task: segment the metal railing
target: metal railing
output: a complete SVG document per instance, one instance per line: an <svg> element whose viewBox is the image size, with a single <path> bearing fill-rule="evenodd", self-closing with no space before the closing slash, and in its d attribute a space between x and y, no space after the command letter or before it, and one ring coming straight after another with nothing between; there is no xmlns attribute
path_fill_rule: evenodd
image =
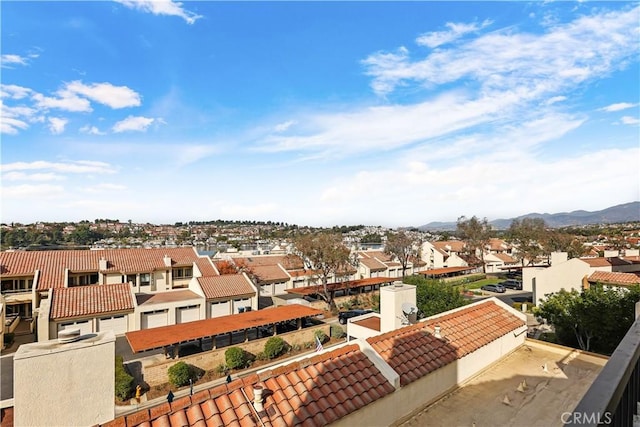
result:
<svg viewBox="0 0 640 427"><path fill-rule="evenodd" d="M595 380L574 410L562 415L562 422L569 426L609 426L632 427L638 415L638 403L640 399L640 317L636 317L636 319Z"/></svg>

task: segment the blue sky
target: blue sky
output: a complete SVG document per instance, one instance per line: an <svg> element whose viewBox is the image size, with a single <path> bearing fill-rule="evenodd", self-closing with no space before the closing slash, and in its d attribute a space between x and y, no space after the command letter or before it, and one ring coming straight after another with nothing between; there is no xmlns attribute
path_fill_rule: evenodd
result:
<svg viewBox="0 0 640 427"><path fill-rule="evenodd" d="M640 8L638 2L184 2L123 0L111 2L2 2L1 135L2 222L68 221L103 218L159 223L194 220L239 219L282 221L304 225L367 224L394 227L454 220L462 215L498 219L534 212L595 210L640 199Z"/></svg>

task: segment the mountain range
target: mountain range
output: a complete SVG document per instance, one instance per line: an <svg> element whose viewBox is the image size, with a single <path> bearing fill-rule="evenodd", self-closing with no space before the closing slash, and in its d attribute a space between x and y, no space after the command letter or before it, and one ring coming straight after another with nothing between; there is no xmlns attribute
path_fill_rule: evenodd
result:
<svg viewBox="0 0 640 427"><path fill-rule="evenodd" d="M630 222L640 222L640 201L635 201L610 207L597 211L575 210L577 211L549 214L531 213L509 219L501 219L493 220L489 222L494 229L503 230L508 228L514 219L521 220L525 218L542 218L547 226L554 228L569 226L577 226L597 224L606 224ZM431 222L417 228L426 231L448 231L456 229L456 222Z"/></svg>

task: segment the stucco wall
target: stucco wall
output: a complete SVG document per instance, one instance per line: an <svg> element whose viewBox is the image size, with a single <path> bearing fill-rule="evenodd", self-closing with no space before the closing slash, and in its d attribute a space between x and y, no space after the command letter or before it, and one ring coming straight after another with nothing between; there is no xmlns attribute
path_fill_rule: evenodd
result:
<svg viewBox="0 0 640 427"><path fill-rule="evenodd" d="M428 404L432 403L444 395L481 372L506 355L512 352L523 343L527 334L523 332L518 335L510 333L468 355L463 358L433 372L416 381L398 389L393 393L368 405L365 410L361 410L342 418L331 425L350 427L358 425L375 426L386 426L393 425L405 419Z"/></svg>
<svg viewBox="0 0 640 427"><path fill-rule="evenodd" d="M197 354L169 360L143 367L144 381L151 386L162 384L167 382L167 370L176 363L181 361L204 370L213 370L221 364L225 364L225 352L229 347L221 348ZM327 336L331 335L329 325L320 325L313 327L309 327L302 330L277 335L291 345L303 345L308 342L313 342L315 331L319 329L324 331ZM260 352L264 351L264 347L268 338L261 338L263 339L254 340L238 345L234 345L242 348L246 351L255 355Z"/></svg>
<svg viewBox="0 0 640 427"><path fill-rule="evenodd" d="M107 422L114 418L115 336L110 331L85 340L67 344L59 344L55 341L22 345L15 354L14 361L14 425L19 426L70 426L93 425Z"/></svg>
<svg viewBox="0 0 640 427"><path fill-rule="evenodd" d="M563 288L567 290L574 289L581 289L583 278L589 275L591 270L588 264L580 259L575 258L566 262L555 265L542 270L539 270L533 273L533 277L527 276L533 285L533 298L534 304L538 305L541 299L544 299L546 294L557 292ZM523 282L525 277L523 272Z"/></svg>

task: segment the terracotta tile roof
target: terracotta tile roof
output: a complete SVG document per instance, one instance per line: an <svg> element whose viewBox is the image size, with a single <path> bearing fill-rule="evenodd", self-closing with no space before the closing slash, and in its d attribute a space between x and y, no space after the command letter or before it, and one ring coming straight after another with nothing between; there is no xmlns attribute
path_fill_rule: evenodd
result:
<svg viewBox="0 0 640 427"><path fill-rule="evenodd" d="M519 261L507 254L503 253L498 253L493 255L505 263L509 264L510 263L516 263Z"/></svg>
<svg viewBox="0 0 640 427"><path fill-rule="evenodd" d="M244 295L255 295L255 291L248 279L244 274L229 274L225 275L208 277L202 277L197 279L204 292L206 299L228 298L229 297Z"/></svg>
<svg viewBox="0 0 640 427"><path fill-rule="evenodd" d="M377 285L388 284L394 282L398 278L378 277L374 278L368 278L327 284L328 291L343 290L349 288L354 289L354 288ZM317 294L323 290L323 285L315 285L313 286L301 287L289 289L286 289L286 292L295 294L306 295Z"/></svg>
<svg viewBox="0 0 640 427"><path fill-rule="evenodd" d="M164 292L160 292L149 294L142 293L136 294L136 301L139 306L146 305L162 304L185 301L192 300L200 300L202 297L190 290L186 289L179 289Z"/></svg>
<svg viewBox="0 0 640 427"><path fill-rule="evenodd" d="M51 319L59 319L80 317L108 313L130 311L134 311L134 304L131 286L127 283L121 284L97 285L82 286L69 288L57 288L52 291L51 311L50 315Z"/></svg>
<svg viewBox="0 0 640 427"><path fill-rule="evenodd" d="M288 270L287 273L292 277L314 277L322 273L318 270Z"/></svg>
<svg viewBox="0 0 640 427"><path fill-rule="evenodd" d="M388 254L383 251L361 251L360 253L363 257L368 258L375 258L379 260L381 262L385 263L393 260L394 257L392 255Z"/></svg>
<svg viewBox="0 0 640 427"><path fill-rule="evenodd" d="M464 252L465 242L453 240L455 241L444 241L430 242L434 247L442 251L451 252L455 252L457 253Z"/></svg>
<svg viewBox="0 0 640 427"><path fill-rule="evenodd" d="M446 267L442 268L434 269L418 271L418 274L438 276L438 275L442 275L459 272L473 270L475 267Z"/></svg>
<svg viewBox="0 0 640 427"><path fill-rule="evenodd" d="M579 258L583 261L587 263L591 267L605 267L620 266L624 266L632 264L632 262L623 259L618 257L600 257L596 258Z"/></svg>
<svg viewBox="0 0 640 427"><path fill-rule="evenodd" d="M409 326L367 339L372 346L381 356L400 376L401 385L406 385L488 344L502 336L526 325L524 321L492 301L486 301ZM434 326L440 326L442 338L435 338L434 333Z"/></svg>
<svg viewBox="0 0 640 427"><path fill-rule="evenodd" d="M198 268L203 276L203 277L216 276L220 274L217 269L212 262L210 258L206 257L196 258L195 263Z"/></svg>
<svg viewBox="0 0 640 427"><path fill-rule="evenodd" d="M279 264L287 270L291 270L304 268L304 264L302 259L295 255L261 255L263 256L241 257L234 257L233 260L236 264L236 265L243 264L250 267L257 266L274 266Z"/></svg>
<svg viewBox="0 0 640 427"><path fill-rule="evenodd" d="M375 366L356 345L348 345L343 347L267 371L245 377L174 401L170 405L166 403L113 421L111 425L142 426L250 426L263 425L267 427L276 426L323 426L336 421L395 391L393 387ZM257 413L252 404L254 397L254 386L263 387L263 411Z"/></svg>
<svg viewBox="0 0 640 427"><path fill-rule="evenodd" d="M374 258L362 258L358 261L364 265L372 271L383 271L387 270L387 266L378 260Z"/></svg>
<svg viewBox="0 0 640 427"><path fill-rule="evenodd" d="M128 274L149 272L167 269L164 262L165 254L171 258L173 267L190 266L197 261L204 265L194 248L160 248L146 249L142 248L128 249L98 250L27 251L0 252L0 263L7 272L6 275L33 276L36 270L40 270L40 275L37 285L37 290L46 290L50 288L64 288L65 269L75 272L100 272L100 259L107 259L107 269L102 272L109 274L117 273ZM211 270L204 267L207 273L216 274L215 270Z"/></svg>
<svg viewBox="0 0 640 427"><path fill-rule="evenodd" d="M493 251L503 251L508 249L511 247L508 243L501 239L495 238L490 238L488 246L489 249Z"/></svg>
<svg viewBox="0 0 640 427"><path fill-rule="evenodd" d="M162 347L180 342L184 342L258 327L308 317L317 316L324 313L322 311L298 304L292 304L284 306L194 321L186 323L167 326L163 326L150 329L127 332L126 337L133 351L138 352Z"/></svg>
<svg viewBox="0 0 640 427"><path fill-rule="evenodd" d="M614 285L620 285L624 286L635 285L640 284L640 276L634 273L612 272L596 271L587 278L590 283L598 283Z"/></svg>
<svg viewBox="0 0 640 427"><path fill-rule="evenodd" d="M273 283L280 282L284 282L290 280L290 276L285 272L285 270L278 265L266 265L262 266L254 266L250 267L250 271L256 278L259 284Z"/></svg>

